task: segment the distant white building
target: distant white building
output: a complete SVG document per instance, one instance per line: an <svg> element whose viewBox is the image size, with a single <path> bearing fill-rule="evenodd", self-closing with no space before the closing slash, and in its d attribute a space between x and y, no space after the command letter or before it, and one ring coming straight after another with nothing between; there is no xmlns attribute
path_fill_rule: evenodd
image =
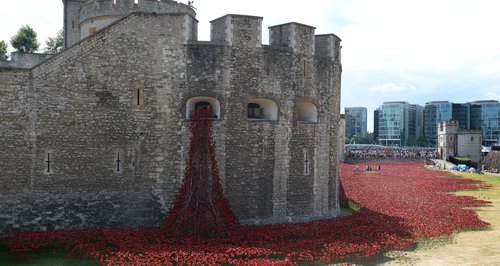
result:
<svg viewBox="0 0 500 266"><path fill-rule="evenodd" d="M438 138L438 146L440 155L443 160L447 160L450 156L455 157L457 156L462 157L468 157L473 162L479 162L481 157L482 141L482 131L479 129L463 129L459 128L458 121L454 120L447 121L439 121Z"/></svg>

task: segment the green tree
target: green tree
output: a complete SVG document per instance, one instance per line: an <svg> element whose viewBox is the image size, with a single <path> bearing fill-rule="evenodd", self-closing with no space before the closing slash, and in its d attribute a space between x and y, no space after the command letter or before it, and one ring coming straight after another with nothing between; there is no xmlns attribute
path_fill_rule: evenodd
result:
<svg viewBox="0 0 500 266"><path fill-rule="evenodd" d="M423 136L419 136L417 139L415 136L410 136L408 140L408 146L409 146L425 147L426 145L426 140Z"/></svg>
<svg viewBox="0 0 500 266"><path fill-rule="evenodd" d="M38 50L40 44L37 39L37 35L35 31L30 26L26 25L23 25L19 30L17 34L11 37L11 44L14 49L19 52L26 53L32 53Z"/></svg>
<svg viewBox="0 0 500 266"><path fill-rule="evenodd" d="M4 40L0 40L0 53L2 53L6 54L7 52L7 44Z"/></svg>
<svg viewBox="0 0 500 266"><path fill-rule="evenodd" d="M55 37L49 37L47 41L45 42L46 46L44 49L45 54L46 53L53 54L59 53L63 48L64 40L63 33L63 29L60 29Z"/></svg>
<svg viewBox="0 0 500 266"><path fill-rule="evenodd" d="M355 135L350 139L350 143L361 144L370 144L370 142L367 136L361 135Z"/></svg>

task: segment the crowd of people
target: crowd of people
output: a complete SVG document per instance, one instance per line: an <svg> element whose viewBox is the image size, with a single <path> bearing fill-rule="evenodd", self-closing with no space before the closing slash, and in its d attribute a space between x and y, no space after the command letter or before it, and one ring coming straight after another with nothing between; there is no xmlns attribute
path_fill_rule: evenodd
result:
<svg viewBox="0 0 500 266"><path fill-rule="evenodd" d="M437 149L433 148L429 148L409 147L405 148L395 147L389 147L377 145L361 145L346 145L345 150L345 155L346 159L367 159L378 158L376 159L385 158L410 159L435 159L440 157Z"/></svg>

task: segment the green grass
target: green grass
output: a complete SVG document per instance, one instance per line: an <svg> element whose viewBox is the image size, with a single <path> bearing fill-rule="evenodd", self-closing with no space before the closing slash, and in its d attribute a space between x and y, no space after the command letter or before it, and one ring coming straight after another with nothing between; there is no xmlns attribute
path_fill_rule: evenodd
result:
<svg viewBox="0 0 500 266"><path fill-rule="evenodd" d="M360 210L362 206L356 203L351 201L345 202L346 201L341 201L340 204L341 212L341 216L345 216L350 215Z"/></svg>
<svg viewBox="0 0 500 266"><path fill-rule="evenodd" d="M32 257L26 258L20 258L9 255L7 251L7 247L4 242L0 242L0 265L27 266L51 266L55 265L62 266L69 265L74 266L88 266L99 265L98 261L87 258L76 258L78 259L67 258L64 252L60 251L55 252L47 250L34 253Z"/></svg>
<svg viewBox="0 0 500 266"><path fill-rule="evenodd" d="M493 175L485 173L486 174L477 174L465 172L454 172L455 175L465 178L483 181L487 185L493 186L489 189L483 189L467 191L462 191L455 193L458 195L473 196L479 199L492 201L490 200L500 199L500 195L499 191L500 187L500 176Z"/></svg>
<svg viewBox="0 0 500 266"><path fill-rule="evenodd" d="M480 174L464 172L460 172L454 171L453 174L458 176L464 178L482 181L487 185L493 186L491 188L485 189L467 190L455 192L452 194L467 196L472 196L476 198L484 200L488 200L499 199L500 195L498 192L498 188L500 188L500 176L491 175L487 174ZM427 237L418 239L417 245L417 249L430 249L449 244L453 242L453 235L444 235L437 237ZM460 232L477 231L492 230L487 228L463 228L463 229L456 231L455 234ZM477 211L481 211L479 209L473 208Z"/></svg>
<svg viewBox="0 0 500 266"><path fill-rule="evenodd" d="M498 187L500 187L500 176L498 176L486 173L482 174L478 174L465 172L452 172L455 174L464 178L466 178L484 181L485 182L490 185Z"/></svg>

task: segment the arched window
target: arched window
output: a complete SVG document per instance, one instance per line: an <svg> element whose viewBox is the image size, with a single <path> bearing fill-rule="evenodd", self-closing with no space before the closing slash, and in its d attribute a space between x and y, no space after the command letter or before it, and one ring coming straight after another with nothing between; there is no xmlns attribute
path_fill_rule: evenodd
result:
<svg viewBox="0 0 500 266"><path fill-rule="evenodd" d="M210 103L203 101L199 102L198 101L195 105L195 110L204 109L212 109Z"/></svg>
<svg viewBox="0 0 500 266"><path fill-rule="evenodd" d="M186 103L186 119L190 119L189 118L194 111L199 109L208 108L212 110L213 112L213 119L220 119L220 105L219 101L215 98L214 97L196 96L198 97L193 97L189 99Z"/></svg>
<svg viewBox="0 0 500 266"><path fill-rule="evenodd" d="M317 123L318 119L317 117L318 115L318 109L316 105L314 103L310 102L299 102L297 105L297 121L302 122Z"/></svg>
<svg viewBox="0 0 500 266"><path fill-rule="evenodd" d="M249 102L247 106L247 118L250 120L269 120L276 121L278 117L278 110L277 103L272 100L268 99L264 99L254 99Z"/></svg>
<svg viewBox="0 0 500 266"><path fill-rule="evenodd" d="M255 103L249 103L248 106L248 118L257 118L255 119L263 118L263 108L261 108L259 104Z"/></svg>

